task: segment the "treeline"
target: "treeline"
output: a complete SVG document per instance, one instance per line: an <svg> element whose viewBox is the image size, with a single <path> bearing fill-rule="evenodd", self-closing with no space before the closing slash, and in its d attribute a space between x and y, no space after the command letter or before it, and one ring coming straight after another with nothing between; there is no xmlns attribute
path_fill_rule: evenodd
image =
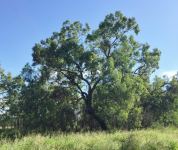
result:
<svg viewBox="0 0 178 150"><path fill-rule="evenodd" d="M104 130L117 129L132 129L145 128L159 125L163 126L178 125L178 76L174 76L172 79L155 77L154 79L150 79L152 74L159 67L160 51L156 49L151 50L150 46L136 41L135 37L139 32L139 27L134 18L129 18L125 16L120 12L115 12L114 14L110 14L105 17L104 21L101 22L96 30L91 30L88 24L83 25L79 22L72 22L68 21L64 22L60 31L52 34L52 36L34 45L32 54L33 60L32 64L26 64L19 75L14 77L0 69L0 127L3 129L7 128L16 129L23 133L34 132L63 131L67 132L72 131Z"/></svg>

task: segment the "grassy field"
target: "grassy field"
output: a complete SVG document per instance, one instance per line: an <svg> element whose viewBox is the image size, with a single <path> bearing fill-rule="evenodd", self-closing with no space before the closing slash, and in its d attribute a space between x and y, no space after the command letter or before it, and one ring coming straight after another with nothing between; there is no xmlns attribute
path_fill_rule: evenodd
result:
<svg viewBox="0 0 178 150"><path fill-rule="evenodd" d="M23 138L21 139L17 139L14 141L4 140L6 139L0 140L0 150L178 150L178 129L168 128L165 129L154 129L134 131L130 132L124 131L119 131L111 133L100 133L102 132L94 133L82 133L63 135L65 134L58 134L50 136L35 135L31 135Z"/></svg>

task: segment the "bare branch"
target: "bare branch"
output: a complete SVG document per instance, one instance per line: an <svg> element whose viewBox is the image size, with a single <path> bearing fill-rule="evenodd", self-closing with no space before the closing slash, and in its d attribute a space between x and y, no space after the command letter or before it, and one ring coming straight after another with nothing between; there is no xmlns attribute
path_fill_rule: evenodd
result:
<svg viewBox="0 0 178 150"><path fill-rule="evenodd" d="M62 74L75 86L76 86L79 91L79 92L84 100L86 99L87 93L82 90L78 83L75 82L75 80L71 79L70 76L67 75L61 71Z"/></svg>
<svg viewBox="0 0 178 150"><path fill-rule="evenodd" d="M139 74L137 72L146 66L145 65L145 64L141 66L136 69L133 73L134 74Z"/></svg>

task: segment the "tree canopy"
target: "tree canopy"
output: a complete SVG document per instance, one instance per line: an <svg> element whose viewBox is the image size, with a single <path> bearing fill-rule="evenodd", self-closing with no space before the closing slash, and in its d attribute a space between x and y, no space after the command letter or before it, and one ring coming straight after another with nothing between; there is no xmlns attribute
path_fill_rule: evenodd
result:
<svg viewBox="0 0 178 150"><path fill-rule="evenodd" d="M170 81L157 77L153 81L149 80L153 72L158 69L161 51L156 48L152 50L148 43L141 43L137 41L135 37L139 34L139 27L134 17L126 17L119 10L106 16L104 20L99 25L97 29L92 30L88 24L83 24L78 21L72 23L68 20L64 22L59 32L55 32L48 38L36 44L33 48L32 56L33 58L33 65L26 64L21 73L18 77L13 78L9 75L5 75L3 71L0 71L0 91L8 93L2 96L1 106L6 100L8 102L6 108L9 108L2 115L6 114L10 111L14 112L10 115L18 119L18 127L28 131L38 130L36 131L57 130L67 131L90 130L100 129L105 130L116 128L131 129L150 126L158 122L166 125L173 124L177 124L177 89L178 81L176 76Z"/></svg>

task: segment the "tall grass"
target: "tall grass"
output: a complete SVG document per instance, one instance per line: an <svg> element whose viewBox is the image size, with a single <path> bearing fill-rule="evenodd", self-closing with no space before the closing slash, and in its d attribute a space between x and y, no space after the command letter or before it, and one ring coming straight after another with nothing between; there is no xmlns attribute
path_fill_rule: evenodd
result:
<svg viewBox="0 0 178 150"><path fill-rule="evenodd" d="M66 134L58 134L50 136L35 135L31 135L21 139L17 139L14 141L10 141L3 138L0 142L0 150L174 150L178 149L178 129L154 129L135 131L127 132L129 131L119 131L112 133L97 132L93 133L73 133L65 135Z"/></svg>

